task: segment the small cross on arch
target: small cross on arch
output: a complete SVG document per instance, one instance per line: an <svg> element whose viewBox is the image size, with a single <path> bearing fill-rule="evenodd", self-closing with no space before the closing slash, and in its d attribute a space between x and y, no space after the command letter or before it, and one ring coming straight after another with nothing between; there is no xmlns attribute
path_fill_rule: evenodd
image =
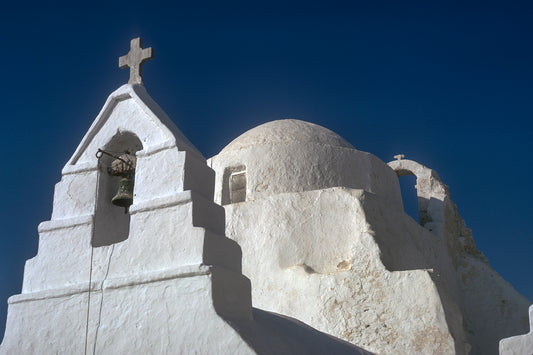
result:
<svg viewBox="0 0 533 355"><path fill-rule="evenodd" d="M406 156L402 154L397 154L399 155L395 155L394 158L398 160L401 160Z"/></svg>
<svg viewBox="0 0 533 355"><path fill-rule="evenodd" d="M142 66L144 62L148 60L153 59L154 55L153 47L142 49L142 43L140 37L131 40L130 45L130 50L127 55L119 57L119 67L122 69L129 67L130 69L130 77L128 83L133 84L143 84L142 73Z"/></svg>

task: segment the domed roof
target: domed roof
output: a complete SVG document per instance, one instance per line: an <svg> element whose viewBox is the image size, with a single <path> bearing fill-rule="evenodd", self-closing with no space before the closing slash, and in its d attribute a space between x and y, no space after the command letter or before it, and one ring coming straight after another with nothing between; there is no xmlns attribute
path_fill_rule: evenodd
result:
<svg viewBox="0 0 533 355"><path fill-rule="evenodd" d="M328 129L312 123L291 119L286 119L266 123L249 130L232 141L218 154L209 160L209 165L216 172L215 201L223 205L244 201L238 199L232 200L232 191L239 191L245 202L257 200L284 193L294 193L339 187L364 190L388 199L390 203L401 207L401 197L396 173L386 164L371 154L356 149L342 137Z"/></svg>
<svg viewBox="0 0 533 355"><path fill-rule="evenodd" d="M314 143L320 145L327 145L337 147L341 147L354 149L354 147L339 135L328 129L318 125L300 120L290 119L283 119L269 122L258 126L249 130L238 137L228 144L220 153L248 148L252 146L263 145L272 145L287 144L296 142L299 143Z"/></svg>

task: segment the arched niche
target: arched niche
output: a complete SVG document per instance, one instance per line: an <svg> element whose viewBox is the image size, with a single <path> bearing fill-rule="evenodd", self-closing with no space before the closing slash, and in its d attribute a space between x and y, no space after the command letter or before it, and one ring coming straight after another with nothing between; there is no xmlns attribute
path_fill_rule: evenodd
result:
<svg viewBox="0 0 533 355"><path fill-rule="evenodd" d="M113 205L111 201L117 192L121 177L110 175L107 170L111 163L114 159L110 156L103 154L99 160L98 184L97 189L96 205L94 219L94 225L92 241L92 246L97 247L109 245L120 242L127 239L129 233L130 215L124 208ZM99 148L118 157L127 151L131 154L135 155L138 151L143 149L143 145L139 139L134 133L127 131L117 132L105 146Z"/></svg>
<svg viewBox="0 0 533 355"><path fill-rule="evenodd" d="M235 203L242 202L246 201L246 192L247 184L246 167L243 165L238 165L234 166L225 168L222 181L222 189L221 204L223 205Z"/></svg>

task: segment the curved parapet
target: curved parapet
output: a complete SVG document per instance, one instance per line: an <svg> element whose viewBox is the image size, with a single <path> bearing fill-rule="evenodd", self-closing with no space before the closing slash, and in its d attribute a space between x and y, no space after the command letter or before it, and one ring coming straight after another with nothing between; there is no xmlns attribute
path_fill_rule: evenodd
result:
<svg viewBox="0 0 533 355"><path fill-rule="evenodd" d="M444 211L444 202L449 195L448 188L441 180L437 173L433 170L419 163L412 160L405 160L399 159L394 161L389 162L388 165L397 173L398 177L412 175L416 177L416 187L418 199L419 219L421 225L438 236L442 237L442 228L445 222Z"/></svg>
<svg viewBox="0 0 533 355"><path fill-rule="evenodd" d="M445 240L450 255L456 265L456 255L466 253L479 257L484 260L487 260L484 256L476 247L470 228L467 227L464 221L461 217L455 204L451 199L448 186L443 183L436 171L425 166L413 160L403 159L403 155L397 155L395 160L388 163L389 167L393 169L399 177L407 175L412 175L416 177L416 183L415 187L417 191L419 215L419 223L425 228Z"/></svg>
<svg viewBox="0 0 533 355"><path fill-rule="evenodd" d="M471 353L495 353L496 349L494 339L501 339L504 334L517 334L527 325L527 321L523 318L524 310L531 303L517 292L496 272L491 268L485 256L477 248L470 229L466 225L459 213L457 207L450 197L449 189L442 181L435 171L415 161L401 159L404 157L398 154L395 161L387 163L399 176L412 175L416 176L416 184L420 222L423 227L442 238L441 241L455 270L441 271L443 275L447 274L450 279L449 284L455 284L453 294L462 312L464 328L467 335L468 343L472 345ZM455 277L455 281L450 280Z"/></svg>

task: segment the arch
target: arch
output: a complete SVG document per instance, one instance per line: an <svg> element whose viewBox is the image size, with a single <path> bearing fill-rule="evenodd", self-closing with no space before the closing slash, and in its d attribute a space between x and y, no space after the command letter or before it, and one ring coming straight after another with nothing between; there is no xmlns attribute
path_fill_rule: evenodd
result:
<svg viewBox="0 0 533 355"><path fill-rule="evenodd" d="M441 236L444 222L444 202L448 194L448 190L436 172L414 161L401 159L387 163L396 173L399 178L408 175L414 175L416 178L416 189L417 193L419 224L435 234Z"/></svg>
<svg viewBox="0 0 533 355"><path fill-rule="evenodd" d="M112 198L117 192L121 178L117 176L110 175L107 170L113 160L111 156L103 155L99 161L98 183L97 190L96 205L94 217L94 225L92 241L92 246L97 247L109 245L120 242L127 239L129 233L130 215L121 207L116 206L111 203ZM131 154L136 154L138 151L143 149L142 143L134 133L126 131L116 133L107 144L100 149L119 155L127 151Z"/></svg>

